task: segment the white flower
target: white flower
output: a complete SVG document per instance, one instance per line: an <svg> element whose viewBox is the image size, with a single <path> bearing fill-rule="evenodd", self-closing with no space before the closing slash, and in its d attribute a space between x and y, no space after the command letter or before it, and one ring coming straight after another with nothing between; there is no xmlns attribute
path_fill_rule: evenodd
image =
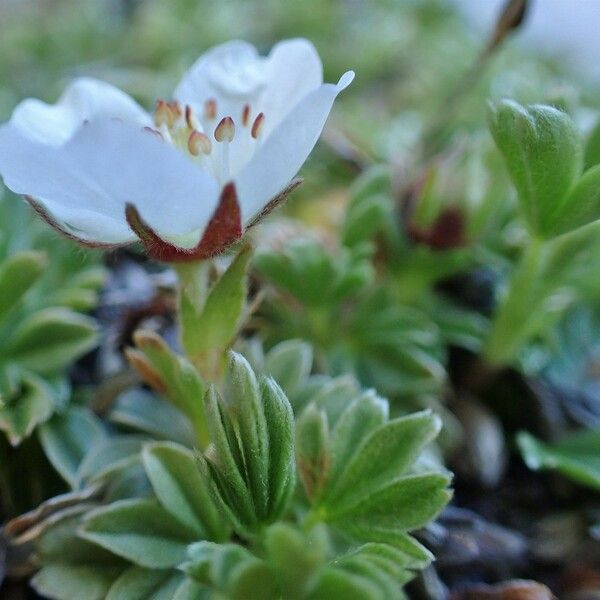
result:
<svg viewBox="0 0 600 600"><path fill-rule="evenodd" d="M261 57L252 45L237 40L213 48L200 57L178 85L172 101L158 101L153 116L143 110L134 100L113 86L91 79L77 79L53 106L31 98L18 105L9 122L0 128L0 174L11 191L25 195L34 208L52 225L80 243L95 246L112 246L129 244L140 238L150 255L163 260L190 260L215 255L241 236L246 228L289 192L295 176L318 139L336 96L354 79L351 71L343 75L337 85L323 83L321 62L312 44L302 38L278 43L267 57Z"/></svg>

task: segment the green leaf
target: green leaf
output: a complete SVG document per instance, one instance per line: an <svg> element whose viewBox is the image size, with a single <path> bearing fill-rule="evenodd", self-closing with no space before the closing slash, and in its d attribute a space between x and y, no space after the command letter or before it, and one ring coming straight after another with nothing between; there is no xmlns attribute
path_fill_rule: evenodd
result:
<svg viewBox="0 0 600 600"><path fill-rule="evenodd" d="M45 453L48 459L57 471L74 489L78 484L78 468L86 454L92 447L106 436L105 432L100 421L92 412L87 409L76 407L71 407L63 414L58 414L39 428L39 438Z"/></svg>
<svg viewBox="0 0 600 600"><path fill-rule="evenodd" d="M232 600L279 600L281 596L277 589L273 574L269 567L261 561L257 559L241 564L231 575L231 582L229 586L229 597Z"/></svg>
<svg viewBox="0 0 600 600"><path fill-rule="evenodd" d="M185 580L185 576L171 569L167 570L149 569L138 567L130 567L111 585L105 600L172 600L176 592Z"/></svg>
<svg viewBox="0 0 600 600"><path fill-rule="evenodd" d="M367 436L374 430L384 425L388 418L389 411L388 402L372 391L368 391L351 403L341 415L334 428L331 435L331 463L330 474L328 478L328 487L332 488L350 461L352 457Z"/></svg>
<svg viewBox="0 0 600 600"><path fill-rule="evenodd" d="M255 257L255 266L259 272L279 288L291 294L305 305L314 309L329 308L363 289L372 282L374 274L370 256L370 247L342 248L334 255L325 250L322 246L313 240L300 238L290 241L285 247L283 252L265 251Z"/></svg>
<svg viewBox="0 0 600 600"><path fill-rule="evenodd" d="M286 340L273 347L268 353L265 359L264 372L272 377L281 387L288 397L298 391L300 387L308 377L312 367L313 359L313 355L311 346L301 340Z"/></svg>
<svg viewBox="0 0 600 600"><path fill-rule="evenodd" d="M319 409L312 403L303 412L297 420L296 427L296 451L298 470L307 497L314 502L319 498L329 474L331 459L329 447L329 431L326 411Z"/></svg>
<svg viewBox="0 0 600 600"><path fill-rule="evenodd" d="M396 419L377 428L368 435L362 444L354 449L354 453L350 457L351 448L344 450L344 456L348 458L344 463L344 468L337 480L324 494L324 501L327 506L336 511L342 506L355 503L366 496L371 495L382 486L394 480L410 466L425 445L435 438L441 427L441 420L429 411L419 413Z"/></svg>
<svg viewBox="0 0 600 600"><path fill-rule="evenodd" d="M377 165L363 172L353 183L349 191L350 199L342 227L342 239L344 244L348 246L354 246L371 239L374 234L388 223L393 209L391 200L392 185L389 167Z"/></svg>
<svg viewBox="0 0 600 600"><path fill-rule="evenodd" d="M264 400L256 378L249 364L244 357L237 353L231 352L229 357L228 382L226 398L229 411L236 423L241 444L241 451L247 474L247 483L250 489L257 518L263 518L268 514L269 474L269 434L264 409Z"/></svg>
<svg viewBox="0 0 600 600"><path fill-rule="evenodd" d="M265 543L274 575L279 584L280 596L290 600L300 599L304 598L306 593L314 584L321 566L325 563L329 549L329 543L325 529L318 527L312 529L306 536L289 524L277 523L269 527L265 535Z"/></svg>
<svg viewBox="0 0 600 600"><path fill-rule="evenodd" d="M450 494L447 488L450 481L448 476L441 474L424 474L404 477L381 488L353 504L349 502L328 505L327 520L351 534L354 528L365 530L372 527L376 528L393 529L400 531L409 531L424 525L436 516L450 499Z"/></svg>
<svg viewBox="0 0 600 600"><path fill-rule="evenodd" d="M586 142L585 153L585 170L600 164L600 122L599 120L588 137Z"/></svg>
<svg viewBox="0 0 600 600"><path fill-rule="evenodd" d="M184 447L172 443L164 442L147 445L143 452L143 459L147 475L162 506L175 518L194 532L198 538L211 539L219 542L227 537L227 527L215 507L209 487L210 483L201 475L192 452Z"/></svg>
<svg viewBox="0 0 600 600"><path fill-rule="evenodd" d="M102 437L91 447L79 465L76 476L78 488L84 482L94 482L111 477L139 461L139 454L143 445L148 440L144 436L128 435L106 438Z"/></svg>
<svg viewBox="0 0 600 600"><path fill-rule="evenodd" d="M413 569L423 569L434 560L434 555L426 548L409 535L394 528L381 528L370 526L363 527L352 527L352 534L354 539L365 542L367 541L385 544L392 546L402 552L404 556L408 559L407 565Z"/></svg>
<svg viewBox="0 0 600 600"><path fill-rule="evenodd" d="M181 584L173 596L172 600L213 600L213 594L209 589L196 582L191 579L187 578Z"/></svg>
<svg viewBox="0 0 600 600"><path fill-rule="evenodd" d="M240 450L229 418L222 407L220 397L217 391L211 386L208 390L206 396L206 406L207 424L211 435L212 445L208 450L214 450L206 457L207 462L224 506L230 509L237 528L243 523L253 524L255 520L255 515L250 493L241 471L243 468Z"/></svg>
<svg viewBox="0 0 600 600"><path fill-rule="evenodd" d="M316 587L308 597L309 600L331 600L334 598L342 598L345 600L384 600L380 590L376 583L363 576L349 573L342 570L329 567L324 571Z"/></svg>
<svg viewBox="0 0 600 600"><path fill-rule="evenodd" d="M259 525L274 521L285 508L295 484L294 444L293 431L293 411L283 392L271 378L263 379L259 384L246 360L238 354L231 352L224 400L212 385L206 396L207 423L212 442L205 455L223 509L228 512L239 532L246 535Z"/></svg>
<svg viewBox="0 0 600 600"><path fill-rule="evenodd" d="M111 421L121 426L148 434L153 437L173 441L191 448L194 443L194 437L192 429L188 420L176 407L165 401L156 397L150 392L140 389L133 389L125 392L119 396L109 416Z"/></svg>
<svg viewBox="0 0 600 600"><path fill-rule="evenodd" d="M192 532L162 508L157 501L133 499L117 501L108 506L97 509L86 516L81 532L83 537L140 566L157 569L162 569L175 566L185 559L187 546L193 539Z"/></svg>
<svg viewBox="0 0 600 600"><path fill-rule="evenodd" d="M36 554L42 564L67 563L71 565L87 566L91 565L112 567L124 565L123 560L99 546L79 537L78 532L84 515L93 505L82 502L78 505L72 506L51 515L41 526L37 525L40 535L35 540Z"/></svg>
<svg viewBox="0 0 600 600"><path fill-rule="evenodd" d="M46 374L63 368L92 348L95 344L97 339L95 322L91 319L64 308L46 308L31 315L22 322L14 333L11 343L4 349L8 357L26 367L42 374Z"/></svg>
<svg viewBox="0 0 600 600"><path fill-rule="evenodd" d="M517 437L517 442L522 455L528 467L534 470L546 469L555 470L573 481L596 490L600 492L600 428L576 433L562 439L556 444L546 444L525 432L520 432Z"/></svg>
<svg viewBox="0 0 600 600"><path fill-rule="evenodd" d="M115 578L119 576L122 569L118 567L110 567L94 565L75 565L56 563L52 563L45 566L33 577L31 584L36 591L43 596L55 600L104 600Z"/></svg>
<svg viewBox="0 0 600 600"><path fill-rule="evenodd" d="M583 175L570 191L559 211L555 216L555 223L552 229L552 235L559 235L573 230L600 219L600 164L585 172Z"/></svg>
<svg viewBox="0 0 600 600"><path fill-rule="evenodd" d="M51 388L42 380L31 374L23 377L17 390L11 397L0 396L0 430L5 431L11 445L15 446L19 444L32 433L36 426L48 420L51 416L55 407L54 395Z"/></svg>
<svg viewBox="0 0 600 600"><path fill-rule="evenodd" d="M163 339L152 331L137 330L134 335L137 350L127 349L126 354L130 362L138 371L148 384L167 397L172 403L189 417L194 426L202 444L207 445L207 434L205 430L205 420L203 399L205 392L204 384L195 368L188 361L171 350Z"/></svg>
<svg viewBox="0 0 600 600"><path fill-rule="evenodd" d="M42 274L47 264L47 257L44 253L31 251L24 251L10 257L0 264L0 321L4 319L13 308L23 301L23 297L26 293Z"/></svg>
<svg viewBox="0 0 600 600"><path fill-rule="evenodd" d="M543 236L551 235L565 214L565 198L581 174L583 165L583 149L581 139L574 123L567 114L548 106L535 105L524 107L511 100L503 100L490 106L489 117L490 129L497 145L503 154L510 174L518 193L520 204L530 229L535 234Z"/></svg>
<svg viewBox="0 0 600 600"><path fill-rule="evenodd" d="M266 378L261 381L261 389L268 432L269 448L269 471L268 475L269 501L269 519L274 520L282 514L294 489L296 480L295 475L294 420L293 411L285 395L277 383L270 378Z"/></svg>

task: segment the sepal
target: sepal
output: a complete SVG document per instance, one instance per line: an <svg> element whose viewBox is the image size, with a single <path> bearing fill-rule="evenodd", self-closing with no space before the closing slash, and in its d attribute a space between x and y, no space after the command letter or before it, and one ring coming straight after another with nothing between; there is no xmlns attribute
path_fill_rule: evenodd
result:
<svg viewBox="0 0 600 600"><path fill-rule="evenodd" d="M220 254L240 238L243 232L240 207L234 183L228 183L222 190L218 205L209 222L198 244L193 248L189 249L178 246L162 238L142 217L135 205L128 203L125 209L125 213L128 224L140 240L149 256L163 262L188 262L208 259Z"/></svg>

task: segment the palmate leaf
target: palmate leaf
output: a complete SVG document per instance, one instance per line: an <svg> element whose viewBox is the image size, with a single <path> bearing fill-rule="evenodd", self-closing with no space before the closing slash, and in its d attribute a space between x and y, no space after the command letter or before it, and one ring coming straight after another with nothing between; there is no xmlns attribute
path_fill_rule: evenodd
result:
<svg viewBox="0 0 600 600"><path fill-rule="evenodd" d="M387 421L387 402L371 393L365 393L348 405L333 428L328 431L326 414L312 403L300 417L297 426L297 458L302 481L308 498L311 502L313 519L327 522L358 540L398 543L398 549L411 555L416 562L421 564L431 557L405 534L425 524L439 513L451 496L447 489L451 479L445 472L416 474L411 469L422 450L438 434L441 424L440 419L428 411Z"/></svg>
<svg viewBox="0 0 600 600"><path fill-rule="evenodd" d="M263 524L274 521L284 510L295 483L293 420L292 410L281 388L270 378L257 379L249 364L241 355L230 353L225 399L221 397L214 387L209 388L206 398L206 411L212 443L201 462L202 468L210 471L214 484L214 490L223 510L227 512L238 531L244 535Z"/></svg>
<svg viewBox="0 0 600 600"><path fill-rule="evenodd" d="M428 411L393 420L374 429L350 455L353 449L349 448L345 451L345 462L338 461L338 468L341 472L337 480L331 481L323 498L329 506L339 508L340 504L353 501L375 492L382 486L392 481L400 474L404 473L417 457L424 446L435 438L441 427L441 420ZM341 440L345 431L338 429L335 438ZM366 402L358 402L353 412L358 412ZM341 441L336 446L341 446Z"/></svg>

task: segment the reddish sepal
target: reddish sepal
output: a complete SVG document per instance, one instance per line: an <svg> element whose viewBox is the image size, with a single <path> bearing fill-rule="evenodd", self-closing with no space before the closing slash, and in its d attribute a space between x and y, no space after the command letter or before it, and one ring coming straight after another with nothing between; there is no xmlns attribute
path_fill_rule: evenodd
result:
<svg viewBox="0 0 600 600"><path fill-rule="evenodd" d="M148 255L157 260L164 262L187 262L208 259L221 253L240 238L242 234L241 212L234 183L228 183L222 191L218 206L212 216L199 243L193 248L188 249L177 246L161 238L143 219L134 204L127 204L125 213L128 224L141 241Z"/></svg>

